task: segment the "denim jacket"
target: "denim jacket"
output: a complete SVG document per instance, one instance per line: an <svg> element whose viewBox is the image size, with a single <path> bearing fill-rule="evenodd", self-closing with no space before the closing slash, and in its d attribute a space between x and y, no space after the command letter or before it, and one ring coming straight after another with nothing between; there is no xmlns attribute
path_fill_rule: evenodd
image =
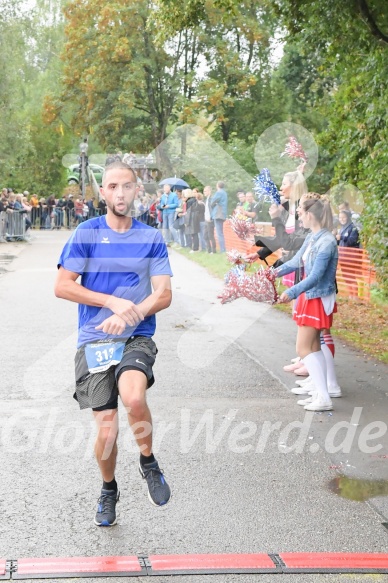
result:
<svg viewBox="0 0 388 583"><path fill-rule="evenodd" d="M175 192L171 191L168 194L164 193L161 198L160 203L157 207L158 210L162 210L164 216L175 213L176 209L179 205L179 200ZM167 209L163 209L161 208L165 205L169 205Z"/></svg>
<svg viewBox="0 0 388 583"><path fill-rule="evenodd" d="M322 229L317 233L310 233L306 238L301 248L293 258L275 270L276 276L279 277L292 272L299 268L303 265L302 257L311 241L311 247L304 264L305 278L297 284L285 291L290 299L296 299L301 293L306 292L306 298L311 299L330 295L336 291L335 279L338 260L338 251L336 239L328 229Z"/></svg>

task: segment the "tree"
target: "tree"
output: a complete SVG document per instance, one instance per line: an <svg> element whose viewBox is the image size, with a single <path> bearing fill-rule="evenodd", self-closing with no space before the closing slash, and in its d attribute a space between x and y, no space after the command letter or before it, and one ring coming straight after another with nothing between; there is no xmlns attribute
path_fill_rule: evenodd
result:
<svg viewBox="0 0 388 583"><path fill-rule="evenodd" d="M34 190L44 194L48 190L60 192L65 183L61 158L68 148L67 136L63 135L64 131L55 130L44 125L42 117L42 104L44 94L54 86L61 69L58 53L58 47L61 42L60 0L38 0L34 9L30 11L21 10L22 1L4 5L1 1L0 22L0 63L2 74L0 81L0 130L3 137L0 144L0 177L3 184L18 190Z"/></svg>
<svg viewBox="0 0 388 583"><path fill-rule="evenodd" d="M101 145L107 149L130 146L130 149L143 149L144 145L155 147L165 138L168 124L171 119L181 81L178 68L184 46L182 33L170 49L155 46L153 33L147 28L148 2L144 0L106 2L90 0L82 3L73 1L68 3L65 8L67 38L63 55L65 66L64 90L59 101L55 104L59 112L71 105L71 125L76 132L88 132L91 126L98 135Z"/></svg>
<svg viewBox="0 0 388 583"><path fill-rule="evenodd" d="M318 106L327 119L327 126L322 134L323 143L329 152L337 155L332 185L342 182L352 183L362 190L365 203L362 219L363 223L362 238L379 273L381 285L388 291L387 243L388 239L388 198L387 193L388 173L387 120L386 107L388 91L388 6L384 0L357 0L350 2L343 0L334 4L328 0L317 2L308 2L304 0L277 0L277 10L293 36L304 48L306 54L314 50L319 50L320 60L319 75L322 80L329 78L336 80L328 95L318 101Z"/></svg>

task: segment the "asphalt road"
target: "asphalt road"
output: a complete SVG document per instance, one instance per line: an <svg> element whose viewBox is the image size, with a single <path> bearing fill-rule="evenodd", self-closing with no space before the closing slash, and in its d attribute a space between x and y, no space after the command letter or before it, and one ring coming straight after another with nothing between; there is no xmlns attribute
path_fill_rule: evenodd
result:
<svg viewBox="0 0 388 583"><path fill-rule="evenodd" d="M0 245L1 357L0 397L2 494L0 498L1 527L0 558L129 555L136 554L330 552L388 552L388 530L381 524L388 521L388 414L387 368L337 343L338 375L345 397L336 400L333 414L306 414L288 390L294 385L292 375L282 372L282 365L294 355L295 324L283 313L242 300L221 307L216 296L223 285L202 268L171 251L174 297L172 307L158 315L156 381L148 396L154 421L155 453L173 489L173 500L162 510L151 506L137 469L138 455L121 410L117 479L121 491L118 526L100 530L92 524L101 483L93 455L94 429L89 411L80 412L72 397L77 305L55 298L53 291L57 259L69 232L37 232L30 243ZM211 582L367 581L366 575L233 575L154 577L153 581ZM333 492L333 480L343 475L353 479L347 490L363 493L364 501L349 500ZM373 577L376 581L388 581L388 574ZM93 578L88 581L111 581L115 578Z"/></svg>

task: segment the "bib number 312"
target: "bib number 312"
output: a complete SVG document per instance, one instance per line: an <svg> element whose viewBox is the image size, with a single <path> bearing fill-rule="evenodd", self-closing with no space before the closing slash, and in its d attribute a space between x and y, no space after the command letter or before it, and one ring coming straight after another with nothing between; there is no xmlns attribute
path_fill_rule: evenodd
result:
<svg viewBox="0 0 388 583"><path fill-rule="evenodd" d="M125 342L108 342L104 343L94 343L86 344L85 349L85 355L88 367L90 373L94 373L106 371L113 365L119 364L121 362L125 346Z"/></svg>

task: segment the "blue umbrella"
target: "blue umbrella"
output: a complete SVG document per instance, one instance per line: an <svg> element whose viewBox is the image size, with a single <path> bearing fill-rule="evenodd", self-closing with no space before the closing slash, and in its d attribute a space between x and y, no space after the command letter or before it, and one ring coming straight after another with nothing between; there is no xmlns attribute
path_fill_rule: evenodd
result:
<svg viewBox="0 0 388 583"><path fill-rule="evenodd" d="M170 177L172 178L167 178L163 180L159 183L159 186L162 186L166 184L171 186L173 188L179 188L177 189L184 188L190 188L188 184L183 180L179 178L175 177Z"/></svg>

